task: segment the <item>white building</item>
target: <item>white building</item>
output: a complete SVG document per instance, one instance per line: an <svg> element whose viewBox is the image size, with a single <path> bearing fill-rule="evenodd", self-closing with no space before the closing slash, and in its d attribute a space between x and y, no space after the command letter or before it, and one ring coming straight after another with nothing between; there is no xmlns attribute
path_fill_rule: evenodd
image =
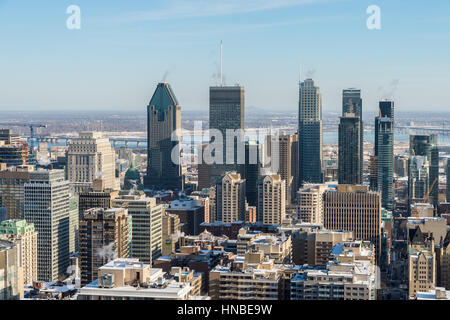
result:
<svg viewBox="0 0 450 320"><path fill-rule="evenodd" d="M281 224L282 220L286 218L286 181L281 179L281 175L268 175L258 182L258 211L257 220L265 224Z"/></svg>
<svg viewBox="0 0 450 320"><path fill-rule="evenodd" d="M78 138L73 139L68 143L67 162L67 171L68 177L76 192L85 191L89 191L92 187L93 180L99 178L105 180L105 188L116 190L120 189L120 183L115 177L115 159L116 155L110 143L109 139L101 137L101 133L95 132L81 132Z"/></svg>

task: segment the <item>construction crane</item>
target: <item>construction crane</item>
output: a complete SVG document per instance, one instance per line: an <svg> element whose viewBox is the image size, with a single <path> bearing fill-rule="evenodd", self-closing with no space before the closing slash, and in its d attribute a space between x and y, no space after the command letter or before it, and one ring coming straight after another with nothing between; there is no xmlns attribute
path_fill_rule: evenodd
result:
<svg viewBox="0 0 450 320"><path fill-rule="evenodd" d="M30 131L30 136L29 143L32 155L34 154L34 138L35 128L47 128L47 125L43 124L39 124L21 123L17 123L12 122L8 123L0 123L0 125L4 126L8 126L12 127L16 126L23 127L29 127Z"/></svg>
<svg viewBox="0 0 450 320"><path fill-rule="evenodd" d="M435 179L430 187L427 192L422 203L425 204L427 203L430 195L435 185L438 181L438 178L435 178ZM421 206L419 210L420 210L420 214L422 217L424 216L425 206ZM435 207L434 209L436 209Z"/></svg>

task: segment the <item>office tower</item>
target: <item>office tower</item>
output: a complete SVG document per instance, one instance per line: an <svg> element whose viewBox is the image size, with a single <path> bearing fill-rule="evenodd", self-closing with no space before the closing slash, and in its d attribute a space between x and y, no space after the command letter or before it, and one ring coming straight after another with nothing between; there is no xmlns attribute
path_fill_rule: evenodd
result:
<svg viewBox="0 0 450 320"><path fill-rule="evenodd" d="M369 186L371 191L378 191L378 157L374 155L371 155L369 161Z"/></svg>
<svg viewBox="0 0 450 320"><path fill-rule="evenodd" d="M202 201L192 198L180 198L180 199L172 201L168 207L164 210L169 214L173 214L178 215L182 224L181 231L188 235L198 235L200 232L200 224L204 222L205 213L205 206L200 202Z"/></svg>
<svg viewBox="0 0 450 320"><path fill-rule="evenodd" d="M264 224L281 224L282 220L286 218L286 184L285 180L282 180L280 175L267 175L258 182L258 198L257 217L257 221L261 222Z"/></svg>
<svg viewBox="0 0 450 320"><path fill-rule="evenodd" d="M415 227L417 228L409 230L408 257L408 265L409 297L413 299L420 290L421 292L430 290L436 287L436 260L434 248L434 241L432 236L428 233L423 233L420 227Z"/></svg>
<svg viewBox="0 0 450 320"><path fill-rule="evenodd" d="M2 275L2 279L0 282L0 300L18 300L23 298L22 270L19 264L20 249L16 245L14 242L9 241L0 239L0 274Z"/></svg>
<svg viewBox="0 0 450 320"><path fill-rule="evenodd" d="M159 83L153 95L147 108L147 130L148 148L147 175L144 180L144 184L147 189L161 189L182 190L182 176L180 163L175 163L172 158L172 152L174 148L178 148L181 137L177 130L181 130L181 107L169 83Z"/></svg>
<svg viewBox="0 0 450 320"><path fill-rule="evenodd" d="M24 203L24 218L28 223L33 223L38 233L38 281L56 281L60 275L65 273L69 264L69 249L70 227L69 204L70 200L69 189L69 181L65 179L65 175L63 170L38 170L30 173L30 178L29 182L25 184Z"/></svg>
<svg viewBox="0 0 450 320"><path fill-rule="evenodd" d="M409 195L408 200L410 205L414 203L425 201L428 195L428 202L433 204L436 209L439 203L438 198L439 174L439 152L437 144L437 135L410 135L410 152L408 176L408 183Z"/></svg>
<svg viewBox="0 0 450 320"><path fill-rule="evenodd" d="M371 182L371 190L376 191L380 191L382 195L382 206L388 210L392 211L394 208L394 179L393 175L394 167L394 101L381 101L379 104L379 116L375 118L375 145L374 156L376 160L377 169L376 176L376 181Z"/></svg>
<svg viewBox="0 0 450 320"><path fill-rule="evenodd" d="M214 144L222 143L222 150L215 149L215 158L220 159L222 163L213 163L211 166L211 180L210 184L215 185L220 178L228 172L233 171L242 174L242 170L244 159L238 159L238 150L244 151L244 130L245 108L245 92L244 87L238 85L234 86L222 86L210 87L209 130L218 130L222 136L221 142L218 136L213 138L213 133L210 131L210 142ZM227 129L231 135L236 129L236 134L243 133L239 136L233 137L233 141L227 141ZM227 162L227 154L231 161Z"/></svg>
<svg viewBox="0 0 450 320"><path fill-rule="evenodd" d="M237 221L245 221L245 204L246 182L241 176L239 173L231 172L233 173L227 173L217 181L216 188L216 221L220 221L226 223L231 223Z"/></svg>
<svg viewBox="0 0 450 320"><path fill-rule="evenodd" d="M197 147L198 163L197 167L198 173L198 190L202 191L200 190L206 189L211 187L210 182L210 165L206 163L203 159L203 155L205 150L208 145L204 144Z"/></svg>
<svg viewBox="0 0 450 320"><path fill-rule="evenodd" d="M132 230L131 253L131 257L136 258L145 263L152 265L154 260L161 256L162 246L162 217L164 209L163 205L157 205L155 198L148 198L137 196L123 196L115 200L114 201L114 206L128 209L128 214L132 219Z"/></svg>
<svg viewBox="0 0 450 320"><path fill-rule="evenodd" d="M97 279L98 275L98 269L105 264L116 258L128 258L130 249L131 226L131 222L126 209L122 208L105 209L101 208L93 208L85 211L83 218L80 222L79 245L79 255L81 274L81 282L83 286Z"/></svg>
<svg viewBox="0 0 450 320"><path fill-rule="evenodd" d="M77 252L78 252L78 245L79 225L79 208L78 203L79 201L77 196L71 196L69 200L69 253L71 254Z"/></svg>
<svg viewBox="0 0 450 320"><path fill-rule="evenodd" d="M354 185L337 185L337 191L326 191L324 195L324 228L331 230L343 230L352 231L355 240L362 240L371 241L375 246L377 260L380 256L381 240L381 194L376 192L369 191L368 186Z"/></svg>
<svg viewBox="0 0 450 320"><path fill-rule="evenodd" d="M168 256L174 252L176 248L176 242L177 242L180 230L180 217L175 214L169 214L165 211L162 217L162 256Z"/></svg>
<svg viewBox="0 0 450 320"><path fill-rule="evenodd" d="M92 191L84 191L80 192L78 197L79 201L79 219L82 220L85 211L92 208L101 208L108 209L113 206L113 200L117 198L119 194L119 191L110 189L105 189L104 180L98 179L93 181L93 187Z"/></svg>
<svg viewBox="0 0 450 320"><path fill-rule="evenodd" d="M277 173L281 175L281 179L286 181L286 204L288 205L295 200L295 195L298 189L298 179L297 175L298 169L298 164L297 160L298 156L298 134L292 134L290 135L282 135L278 137L279 140L277 150L272 150L272 146L270 146L271 156L272 157L278 156L278 171ZM269 136L267 140L270 144L272 138Z"/></svg>
<svg viewBox="0 0 450 320"><path fill-rule="evenodd" d="M8 220L0 222L0 239L5 239L15 243L16 247L18 248L20 261L19 265L23 270L23 285L31 284L37 280L37 232L32 223L28 223L24 220Z"/></svg>
<svg viewBox="0 0 450 320"><path fill-rule="evenodd" d="M67 175L70 182L76 192L87 191L91 190L93 185L94 180L100 178L104 180L105 184L105 188L116 190L120 189L120 184L118 180L115 176L115 152L110 143L109 139L101 137L101 133L97 132L80 132L78 138L73 139L68 142L67 161Z"/></svg>
<svg viewBox="0 0 450 320"><path fill-rule="evenodd" d="M299 165L299 188L306 183L323 183L323 177L322 144L323 139L322 132L322 104L320 90L315 84L312 79L308 79L300 83L299 98L299 116L298 147L299 155L298 159Z"/></svg>
<svg viewBox="0 0 450 320"><path fill-rule="evenodd" d="M297 192L298 205L298 209L297 218L301 220L301 222L306 223L323 223L323 196L326 190L330 190L328 186L324 184L319 184L317 185L306 185Z"/></svg>
<svg viewBox="0 0 450 320"><path fill-rule="evenodd" d="M260 157L262 145L254 141L246 141L245 144L245 164L244 169L242 175L242 179L245 179L246 183L246 197L247 201L250 206L256 206L258 202L258 192L257 188L258 182L261 177L262 173L262 166Z"/></svg>
<svg viewBox="0 0 450 320"><path fill-rule="evenodd" d="M360 118L353 113L347 113L342 117L340 118L339 131L339 142L338 151L339 155L338 164L338 180L339 184L362 184L362 170L361 151L360 149L361 145L360 141L362 128Z"/></svg>
<svg viewBox="0 0 450 320"><path fill-rule="evenodd" d="M446 171L447 182L446 189L446 199L447 203L450 203L450 160L448 159L447 158Z"/></svg>
<svg viewBox="0 0 450 320"><path fill-rule="evenodd" d="M24 215L24 186L29 180L29 175L33 168L28 166L24 167L15 167L4 171L0 171L0 207L6 208L7 215L7 219L23 219Z"/></svg>
<svg viewBox="0 0 450 320"><path fill-rule="evenodd" d="M404 155L398 155L400 156L395 156L395 162L394 166L395 172L399 177L407 177L408 175L408 157Z"/></svg>
<svg viewBox="0 0 450 320"><path fill-rule="evenodd" d="M31 160L29 149L25 142L19 142L15 144L7 144L6 145L4 141L0 141L0 163L6 164L8 166L20 166L30 164L32 164L30 160Z"/></svg>
<svg viewBox="0 0 450 320"><path fill-rule="evenodd" d="M8 145L12 145L17 144L21 141L20 136L13 134L13 131L10 129L0 129L0 142L4 142L4 144Z"/></svg>
<svg viewBox="0 0 450 320"><path fill-rule="evenodd" d="M359 142L359 148L360 154L358 158L360 163L358 164L359 170L358 175L360 176L362 182L364 163L364 129L362 113L362 106L361 89L348 88L343 90L343 101L342 116L344 116L348 113L352 113L359 118L359 123L360 133L359 131L360 136L358 140Z"/></svg>

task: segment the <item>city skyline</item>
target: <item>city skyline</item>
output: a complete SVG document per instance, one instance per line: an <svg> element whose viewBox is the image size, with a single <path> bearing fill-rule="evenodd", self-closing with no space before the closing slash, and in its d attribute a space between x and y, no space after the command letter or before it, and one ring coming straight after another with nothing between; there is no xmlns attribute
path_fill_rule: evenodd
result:
<svg viewBox="0 0 450 320"><path fill-rule="evenodd" d="M186 111L208 110L208 87L216 84L219 72L220 40L224 43L224 78L227 85L241 84L247 89L247 106L267 110L279 110L294 112L298 103L297 90L298 82L310 77L319 83L322 90L324 112L339 112L341 89L352 87L361 89L366 108L364 112L377 108L378 101L386 97L397 100L398 111L418 111L428 108L438 111L448 110L449 93L445 86L445 77L450 68L444 52L448 52L449 24L444 15L448 3L431 6L417 2L393 1L380 1L376 3L381 9L381 30L369 30L366 26L368 1L256 0L244 2L229 1L225 4L217 1L192 1L187 4L177 0L156 4L149 4L139 0L127 5L96 2L78 1L77 5L81 8L81 30L67 30L65 23L67 18L66 9L71 3L65 1L57 5L48 1L30 4L28 12L22 12L19 5L9 1L0 1L0 34L6 47L0 55L4 72L9 77L2 84L0 109L33 110L141 110L156 84L164 79L171 83ZM349 50L348 38L354 49Z"/></svg>

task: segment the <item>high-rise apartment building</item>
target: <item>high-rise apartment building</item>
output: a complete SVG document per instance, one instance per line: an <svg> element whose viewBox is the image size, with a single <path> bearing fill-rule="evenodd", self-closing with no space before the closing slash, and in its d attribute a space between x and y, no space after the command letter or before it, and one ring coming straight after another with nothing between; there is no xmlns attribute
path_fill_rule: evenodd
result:
<svg viewBox="0 0 450 320"><path fill-rule="evenodd" d="M231 223L237 221L245 221L245 199L246 181L242 179L240 174L235 172L231 173L227 173L217 181L215 198L216 212L216 221L220 221L226 223Z"/></svg>
<svg viewBox="0 0 450 320"><path fill-rule="evenodd" d="M69 181L65 179L65 174L63 170L38 170L30 173L29 182L25 184L24 203L24 218L28 223L33 223L38 234L38 248L37 252L38 262L38 281L54 281L58 280L58 276L66 272L69 265L70 225L69 202L70 202L69 187Z"/></svg>
<svg viewBox="0 0 450 320"><path fill-rule="evenodd" d="M80 132L78 138L73 139L68 142L67 161L67 176L73 187L76 192L87 191L91 190L93 186L93 181L100 178L104 180L105 188L117 190L121 187L118 180L115 176L115 152L111 145L110 141L106 138L102 138L101 133L97 132Z"/></svg>
<svg viewBox="0 0 450 320"><path fill-rule="evenodd" d="M0 171L0 207L6 208L7 214L7 219L23 219L24 213L24 186L29 180L29 173L33 170L33 166L26 166L22 167L17 167L9 168L8 170Z"/></svg>
<svg viewBox="0 0 450 320"><path fill-rule="evenodd" d="M298 134L292 134L290 135L281 135L278 137L279 141L276 150L275 150L270 147L271 157L278 157L278 174L280 174L282 180L286 180L286 204L288 205L295 201L296 195L298 188ZM271 137L268 137L268 141L271 141Z"/></svg>
<svg viewBox="0 0 450 320"><path fill-rule="evenodd" d="M90 191L84 191L80 192L78 196L79 202L79 219L82 219L86 210L93 208L101 208L108 209L113 206L113 200L117 198L119 194L119 191L110 189L105 189L104 181L100 179L93 181L93 189Z"/></svg>
<svg viewBox="0 0 450 320"><path fill-rule="evenodd" d="M331 230L343 230L352 231L355 240L362 240L371 241L375 246L377 260L380 255L381 243L381 194L376 192L369 191L368 186L356 185L338 185L336 191L327 191L324 195L324 228Z"/></svg>
<svg viewBox="0 0 450 320"><path fill-rule="evenodd" d="M20 257L20 248L17 247L15 243L7 240L0 239L0 274L2 275L0 283L0 300L18 300L22 298L24 294L23 292L22 269L19 264L20 262L19 255Z"/></svg>
<svg viewBox="0 0 450 320"><path fill-rule="evenodd" d="M258 198L257 217L257 221L261 222L264 224L270 224L274 225L281 224L282 220L286 218L286 182L282 179L280 175L267 175L258 182Z"/></svg>
<svg viewBox="0 0 450 320"><path fill-rule="evenodd" d="M361 123L360 118L353 113L345 113L343 117L340 118L339 131L338 162L338 178L339 184L362 184L362 167L363 163L361 159L361 145L360 141L361 137Z"/></svg>
<svg viewBox="0 0 450 320"><path fill-rule="evenodd" d="M79 245L80 246L79 255L81 274L81 282L84 286L98 278L98 269L105 264L116 258L128 258L130 253L131 229L131 218L128 218L127 209L121 208L104 209L102 208L93 208L85 211L83 218L80 222Z"/></svg>
<svg viewBox="0 0 450 320"><path fill-rule="evenodd" d="M178 148L181 137L177 130L181 130L181 107L169 83L159 83L153 95L147 108L147 128L148 150L147 174L144 180L145 187L149 189L161 189L182 190L183 186L181 168L179 161L173 161L172 156L172 152L174 148Z"/></svg>
<svg viewBox="0 0 450 320"><path fill-rule="evenodd" d="M316 185L304 185L297 193L298 204L298 208L297 217L304 223L323 223L323 196L325 191L329 190L328 185L322 184L318 184Z"/></svg>
<svg viewBox="0 0 450 320"><path fill-rule="evenodd" d="M132 230L131 253L131 257L136 258L145 263L152 265L154 260L161 256L162 246L162 217L164 209L163 205L156 203L156 199L137 196L123 196L115 200L114 201L114 206L128 209L128 214L132 219Z"/></svg>
<svg viewBox="0 0 450 320"><path fill-rule="evenodd" d="M210 170L211 185L215 185L220 178L227 172L233 171L242 174L245 158L244 154L241 155L242 159L239 159L238 154L239 148L241 153L245 153L244 140L245 100L245 89L238 85L234 86L220 86L210 87L210 102L209 117L210 143L222 143L222 150L214 150L218 153L223 152L214 156L223 163L212 163ZM210 130L218 130L223 137L213 137L213 132ZM231 140L227 141L227 130L231 135L236 129L236 136L230 135Z"/></svg>
<svg viewBox="0 0 450 320"><path fill-rule="evenodd" d="M360 137L354 141L355 143L359 142L359 147L358 147L360 154L358 157L359 163L359 172L356 174L361 177L361 181L363 176L364 158L364 127L362 113L362 105L361 90L353 88L343 89L343 96L342 115L344 118L347 113L353 113L355 117L359 117L359 125L360 131L359 133ZM363 183L362 182L357 183Z"/></svg>
<svg viewBox="0 0 450 320"><path fill-rule="evenodd" d="M394 101L381 101L379 104L379 116L375 118L375 148L374 153L377 161L376 185L372 186L372 190L381 192L382 196L382 206L388 210L392 211L394 208L394 178L393 174L394 170Z"/></svg>
<svg viewBox="0 0 450 320"><path fill-rule="evenodd" d="M302 186L306 183L323 183L323 167L322 146L323 142L322 129L322 101L319 87L317 87L312 79L308 79L300 83L299 98L299 128L298 132L299 170L299 186Z"/></svg>
<svg viewBox="0 0 450 320"><path fill-rule="evenodd" d="M408 176L408 185L409 193L408 200L410 205L419 202L423 202L428 194L428 202L433 204L436 209L438 205L439 169L439 152L437 144L437 135L410 135L410 152Z"/></svg>
<svg viewBox="0 0 450 320"><path fill-rule="evenodd" d="M32 223L28 223L24 220L8 220L0 222L0 239L5 239L15 243L19 253L20 266L23 270L23 285L31 284L37 280L37 233Z"/></svg>

